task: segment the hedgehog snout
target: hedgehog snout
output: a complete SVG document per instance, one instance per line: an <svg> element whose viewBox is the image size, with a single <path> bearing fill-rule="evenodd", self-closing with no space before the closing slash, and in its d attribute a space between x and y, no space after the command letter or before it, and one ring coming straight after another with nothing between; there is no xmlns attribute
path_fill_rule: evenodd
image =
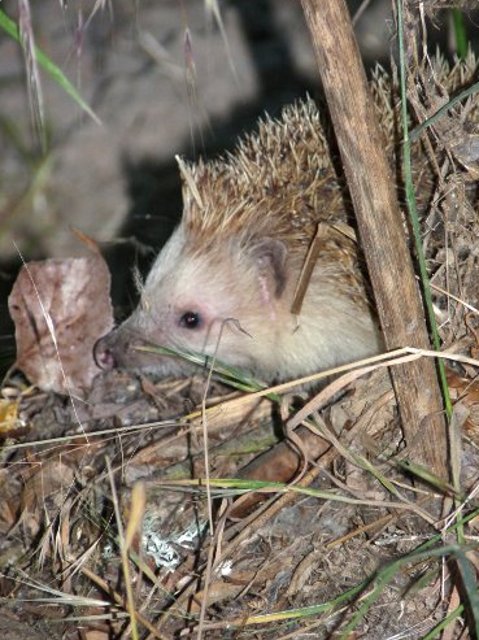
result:
<svg viewBox="0 0 479 640"><path fill-rule="evenodd" d="M133 315L130 319L99 339L93 347L93 356L98 367L106 371L118 368L140 368L149 363L150 358L148 354L141 351L137 348L148 344L148 338L139 333L136 322L132 321Z"/></svg>
<svg viewBox="0 0 479 640"><path fill-rule="evenodd" d="M117 358L114 352L113 345L111 344L113 335L116 333L113 331L98 339L93 348L93 357L98 367L106 371L114 369L118 366Z"/></svg>

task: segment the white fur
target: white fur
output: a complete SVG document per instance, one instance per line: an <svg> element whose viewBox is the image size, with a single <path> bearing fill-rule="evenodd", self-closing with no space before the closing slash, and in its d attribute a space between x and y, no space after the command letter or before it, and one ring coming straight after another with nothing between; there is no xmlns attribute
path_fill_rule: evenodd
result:
<svg viewBox="0 0 479 640"><path fill-rule="evenodd" d="M195 254L190 251L185 233L180 225L156 260L145 283L140 305L133 315L118 329L110 344L117 361L124 366L145 367L165 375L183 373L185 366L171 358L155 357L130 349L131 342L138 338L168 347L214 355L224 363L244 368L267 382L298 377L376 353L380 348L380 337L374 320L364 304L359 309L347 292L343 292L328 269L317 269L309 285L300 317L293 316L289 311L297 274L295 270L288 276L285 289L280 297L274 296L274 280L258 268L257 260L233 239L229 246L213 247L209 250ZM180 318L187 311L199 313L203 320L203 327L196 329L181 327Z"/></svg>

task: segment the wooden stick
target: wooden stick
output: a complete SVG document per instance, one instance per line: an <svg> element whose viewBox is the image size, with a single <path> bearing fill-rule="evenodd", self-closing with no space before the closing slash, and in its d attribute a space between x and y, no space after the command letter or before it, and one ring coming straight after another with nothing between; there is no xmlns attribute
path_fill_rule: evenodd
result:
<svg viewBox="0 0 479 640"><path fill-rule="evenodd" d="M385 146L369 92L369 88L352 27L350 17L344 0L301 0L312 38L317 61L336 136L349 189L356 215L359 233L368 268L387 349L403 346L430 348L421 299L415 282L413 266L404 234L400 211L395 191L395 182L385 152ZM447 455L445 423L441 398L434 362L426 357L396 368L391 371L406 440L416 455L415 460L427 466L442 478L447 478Z"/></svg>

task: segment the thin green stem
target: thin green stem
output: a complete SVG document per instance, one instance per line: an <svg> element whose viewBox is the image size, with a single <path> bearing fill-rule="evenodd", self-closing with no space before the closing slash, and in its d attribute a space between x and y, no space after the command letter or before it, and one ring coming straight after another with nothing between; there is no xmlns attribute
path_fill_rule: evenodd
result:
<svg viewBox="0 0 479 640"><path fill-rule="evenodd" d="M411 150L411 142L409 134L409 127L406 91L406 66L403 36L403 25L402 0L397 0L400 81L401 101L401 115L403 131L403 172L406 196L406 202L412 227L422 290L430 329L435 350L440 350L441 341L438 330L433 307L432 296L422 243L420 227L416 203L412 173ZM450 420L452 413L452 405L443 360L438 360L437 365L447 418Z"/></svg>

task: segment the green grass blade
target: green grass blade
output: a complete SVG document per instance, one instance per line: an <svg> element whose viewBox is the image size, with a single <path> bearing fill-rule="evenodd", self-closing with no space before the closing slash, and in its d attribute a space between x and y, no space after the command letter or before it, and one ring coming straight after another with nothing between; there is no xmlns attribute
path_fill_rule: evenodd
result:
<svg viewBox="0 0 479 640"><path fill-rule="evenodd" d="M468 50L468 41L463 12L458 8L453 8L452 10L453 28L456 46L457 57L463 60L466 58Z"/></svg>
<svg viewBox="0 0 479 640"><path fill-rule="evenodd" d="M75 88L58 66L53 63L48 56L41 51L38 47L35 47L35 53L38 63L63 90L99 125L102 124L100 119L83 99ZM0 8L0 27L11 37L15 40L20 43L20 38L17 24L7 16L4 11Z"/></svg>
<svg viewBox="0 0 479 640"><path fill-rule="evenodd" d="M402 5L401 0L397 0L397 18L398 22L400 85L401 97L401 113L403 137L403 150L404 154L402 165L406 195L406 202L413 233L422 291L434 348L439 352L441 343L434 312L431 290L421 238L421 232L415 197L412 173L411 146L411 140L409 134L409 122L407 108L406 85L406 65L403 35L404 28L403 23ZM437 365L447 419L450 420L452 415L452 405L443 360L438 360Z"/></svg>

